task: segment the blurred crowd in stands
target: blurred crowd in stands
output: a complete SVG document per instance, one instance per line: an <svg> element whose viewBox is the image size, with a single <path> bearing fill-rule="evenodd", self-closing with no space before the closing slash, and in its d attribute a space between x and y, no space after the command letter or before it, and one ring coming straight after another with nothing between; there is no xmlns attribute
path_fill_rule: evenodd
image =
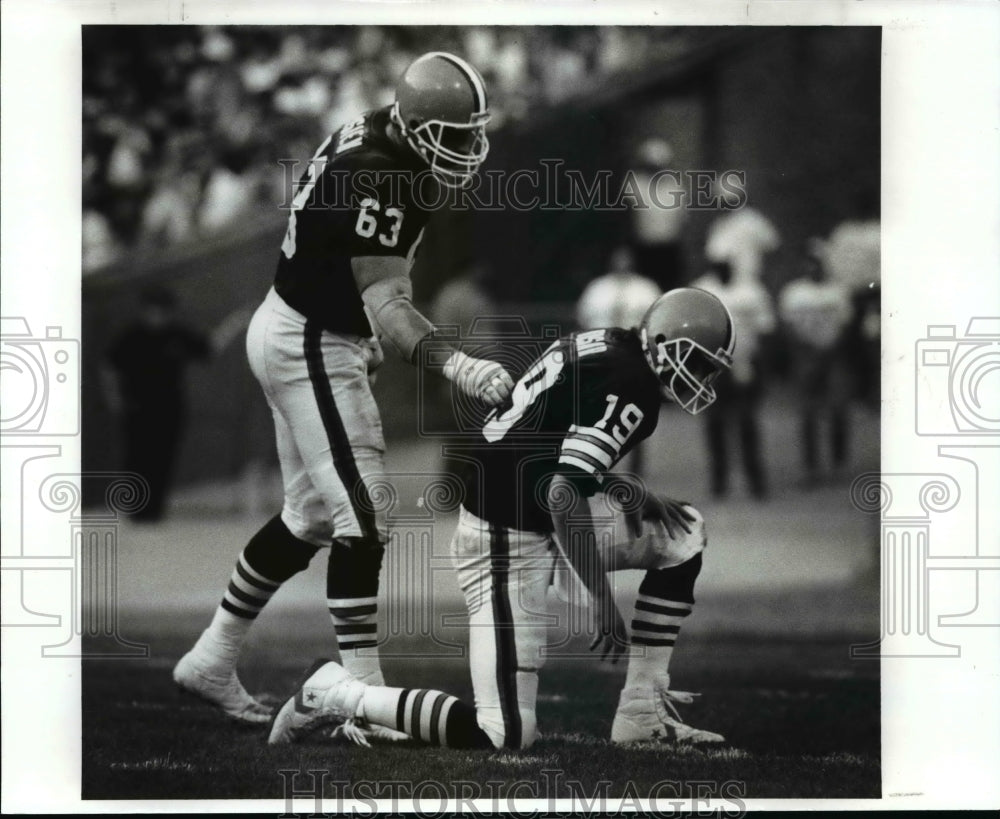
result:
<svg viewBox="0 0 1000 819"><path fill-rule="evenodd" d="M524 118L533 110L586 91L586 83L672 53L684 30L659 28L571 27L292 27L92 26L85 30L83 56L83 268L86 273L115 261L128 249L157 249L213 235L265 206L285 201L289 183L277 159L309 157L323 136L360 112L392 101L394 84L410 60L426 50L451 50L464 55L481 70L490 90L494 129Z"/></svg>

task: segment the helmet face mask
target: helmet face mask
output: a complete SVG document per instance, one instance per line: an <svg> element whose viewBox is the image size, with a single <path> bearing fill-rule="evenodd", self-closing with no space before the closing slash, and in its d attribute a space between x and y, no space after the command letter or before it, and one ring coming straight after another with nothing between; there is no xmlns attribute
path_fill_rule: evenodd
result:
<svg viewBox="0 0 1000 819"><path fill-rule="evenodd" d="M473 115L470 123L457 123L434 119L421 122L413 127L407 127L399 112L398 100L392 109L392 118L409 144L427 163L431 170L446 187L461 188L468 184L488 154L489 142L485 132L485 126L490 116L488 112Z"/></svg>
<svg viewBox="0 0 1000 819"><path fill-rule="evenodd" d="M648 347L653 352L647 353L647 360L660 381L664 395L693 416L699 413L716 401L716 393L712 385L722 370L728 368L728 364L720 360L692 340L682 338L662 341Z"/></svg>
<svg viewBox="0 0 1000 819"><path fill-rule="evenodd" d="M722 302L706 292L690 288L682 288L661 296L647 312L640 331L641 343L647 363L660 381L662 394L690 414L697 415L717 400L713 383L721 373L731 366L735 340L731 317Z"/></svg>
<svg viewBox="0 0 1000 819"><path fill-rule="evenodd" d="M391 111L391 119L411 148L423 159L440 182L450 189L467 186L488 154L489 142L484 129L490 118L483 81L477 70L459 57L443 52L431 52L420 57L409 66L397 87L396 100Z"/></svg>

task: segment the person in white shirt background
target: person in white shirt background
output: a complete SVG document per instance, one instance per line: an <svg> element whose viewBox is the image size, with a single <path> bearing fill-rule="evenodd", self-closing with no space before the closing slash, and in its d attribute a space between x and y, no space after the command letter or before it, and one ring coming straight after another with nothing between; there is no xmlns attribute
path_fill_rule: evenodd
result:
<svg viewBox="0 0 1000 819"><path fill-rule="evenodd" d="M750 206L745 206L716 218L710 225L706 240L705 255L709 262L728 262L732 267L732 281L737 285L760 283L767 254L778 249L781 243L780 235L770 220L761 212Z"/></svg>
<svg viewBox="0 0 1000 819"><path fill-rule="evenodd" d="M627 247L620 247L611 255L608 272L595 278L586 286L577 303L576 316L580 330L610 327L637 328L647 309L663 292L654 281L636 272L634 257Z"/></svg>
<svg viewBox="0 0 1000 819"><path fill-rule="evenodd" d="M845 342L855 381L856 396L867 406L877 412L880 402L880 227L878 193L862 189L854 195L853 214L835 227L823 247L823 259L831 279L844 287L851 302L853 313Z"/></svg>
<svg viewBox="0 0 1000 819"><path fill-rule="evenodd" d="M848 406L851 395L851 381L844 353L845 334L853 313L847 290L842 284L831 279L823 263L821 243L813 239L803 257L804 275L786 284L779 296L779 316L790 344L793 371L801 403L801 426L803 465L803 483L807 488L818 484L822 478L819 428L822 420L828 421L832 476L840 476L847 466L849 429Z"/></svg>
<svg viewBox="0 0 1000 819"><path fill-rule="evenodd" d="M631 214L632 247L637 271L642 275L656 282L662 293L686 283L683 235L688 215L686 194L678 171L669 167L675 156L671 144L658 136L643 141L637 150L632 172L643 200L642 206L633 208Z"/></svg>

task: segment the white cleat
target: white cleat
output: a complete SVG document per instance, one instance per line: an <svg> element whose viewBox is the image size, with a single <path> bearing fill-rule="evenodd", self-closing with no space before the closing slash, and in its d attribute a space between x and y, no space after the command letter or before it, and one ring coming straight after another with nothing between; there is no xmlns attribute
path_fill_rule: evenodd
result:
<svg viewBox="0 0 1000 819"><path fill-rule="evenodd" d="M275 712L268 738L268 744L285 744L296 741L308 733L335 722L353 721L367 685L357 680L345 669L336 662L318 659L309 670L306 680L290 699ZM343 732L346 737L357 744L367 745L360 728L355 726Z"/></svg>
<svg viewBox="0 0 1000 819"><path fill-rule="evenodd" d="M184 655L173 669L173 680L181 690L199 697L214 705L229 717L242 722L252 724L265 724L271 719L272 710L249 695L237 677L235 670L223 668L214 669L208 664L199 663L192 651Z"/></svg>
<svg viewBox="0 0 1000 819"><path fill-rule="evenodd" d="M382 725L371 723L362 718L352 718L339 725L331 732L330 737L335 740L346 740L358 745L370 747L368 740L376 740L380 742L398 742L407 741L412 738L407 734ZM367 685L374 686L384 686L385 682L380 670L373 670L362 676L352 672L357 680Z"/></svg>
<svg viewBox="0 0 1000 819"><path fill-rule="evenodd" d="M611 737L612 743L621 744L640 742L684 743L701 744L726 742L722 735L708 731L694 728L682 722L674 703L691 704L697 694L669 690L669 677L665 676L654 684L653 688L629 688L623 689L612 727Z"/></svg>

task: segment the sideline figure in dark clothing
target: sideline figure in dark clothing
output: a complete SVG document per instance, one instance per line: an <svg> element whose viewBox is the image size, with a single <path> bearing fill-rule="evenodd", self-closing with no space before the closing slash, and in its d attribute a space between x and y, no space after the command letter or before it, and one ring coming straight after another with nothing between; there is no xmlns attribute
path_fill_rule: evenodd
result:
<svg viewBox="0 0 1000 819"><path fill-rule="evenodd" d="M820 421L829 422L829 449L833 476L842 476L848 462L849 420L848 404L851 396L850 359L846 354L845 335L853 314L850 298L844 286L828 277L817 242L813 242L803 259L804 275L789 282L780 294L779 315L791 342L792 359L801 402L801 431L803 446L803 487L810 488L822 482Z"/></svg>
<svg viewBox="0 0 1000 819"><path fill-rule="evenodd" d="M244 310L231 314L209 335L186 324L178 318L176 297L170 290L155 285L141 293L139 319L119 334L108 350L104 381L106 399L113 413L119 417L124 446L124 468L145 478L149 486L149 503L134 516L135 520L156 521L163 517L176 457L184 429L186 406L184 383L185 370L192 361L205 361L225 347L246 324L249 314Z"/></svg>
<svg viewBox="0 0 1000 819"><path fill-rule="evenodd" d="M708 272L693 283L691 287L702 288L717 296L726 306L732 315L739 343L730 372L714 385L717 394L716 405L705 416L705 429L710 457L712 494L717 498L725 497L729 490L731 445L729 441L730 429L738 430L740 455L748 490L755 499L762 500L767 497L766 448L761 439L760 407L765 385L759 359L762 346L775 329L775 319L769 295L762 285L753 278L735 281L733 266L727 261L709 262Z"/></svg>

